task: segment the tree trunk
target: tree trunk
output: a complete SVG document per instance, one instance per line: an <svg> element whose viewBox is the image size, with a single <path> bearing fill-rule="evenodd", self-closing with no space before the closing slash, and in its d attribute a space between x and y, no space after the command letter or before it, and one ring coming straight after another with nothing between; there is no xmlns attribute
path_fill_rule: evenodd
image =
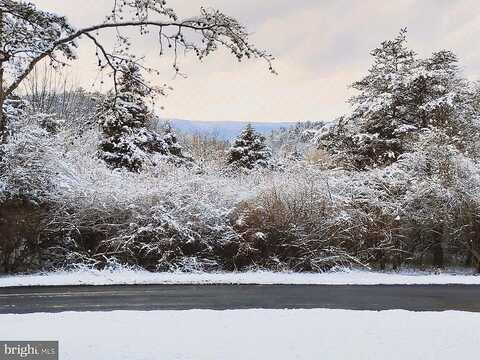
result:
<svg viewBox="0 0 480 360"><path fill-rule="evenodd" d="M444 267L444 253L443 248L440 241L437 241L432 248L433 254L433 264L435 267L442 268Z"/></svg>
<svg viewBox="0 0 480 360"><path fill-rule="evenodd" d="M479 274L480 272L480 250L478 246L480 242L476 236L470 243L469 251L470 249L469 255L470 263L476 269Z"/></svg>
<svg viewBox="0 0 480 360"><path fill-rule="evenodd" d="M0 89L0 144L4 143L6 140L7 136L7 128L6 117L4 111L4 102L3 87L1 91ZM0 80L4 80L2 78L3 69L0 69Z"/></svg>
<svg viewBox="0 0 480 360"><path fill-rule="evenodd" d="M433 260L433 264L435 267L442 268L444 267L444 250L442 245L443 235L443 225L442 225L438 227L438 231L434 231L432 235L433 235L433 239L434 243L431 249L432 250Z"/></svg>

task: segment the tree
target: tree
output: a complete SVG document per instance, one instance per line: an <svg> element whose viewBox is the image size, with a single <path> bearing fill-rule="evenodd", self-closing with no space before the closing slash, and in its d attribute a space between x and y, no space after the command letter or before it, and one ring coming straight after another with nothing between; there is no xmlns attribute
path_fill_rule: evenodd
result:
<svg viewBox="0 0 480 360"><path fill-rule="evenodd" d="M154 117L143 99L151 94L151 89L145 85L138 66L132 62L122 69L122 75L118 83L118 93L112 92L101 105L98 112L98 120L105 137L100 145L100 157L106 161L109 165L115 168L126 168L132 171L139 171L149 153L161 153L166 155L168 151L168 146L158 134L147 129L148 125Z"/></svg>
<svg viewBox="0 0 480 360"><path fill-rule="evenodd" d="M45 114L52 119L64 121L63 127L73 131L77 134L83 133L97 123L94 118L96 106L105 98L103 94L96 92L89 92L82 88L76 87L74 82L68 75L57 71L45 63L40 67L36 67L23 84L22 88L24 97L28 103L28 108L30 115Z"/></svg>
<svg viewBox="0 0 480 360"><path fill-rule="evenodd" d="M200 60L222 47L226 48L239 60L254 57L264 59L273 73L272 56L249 43L247 30L235 19L216 10L201 8L199 16L180 20L173 9L168 7L165 0L131 0L113 1L112 10L103 23L77 30L67 22L65 17L39 10L34 4L12 0L0 0L0 85L0 110L6 99L13 94L38 64L43 60L48 60L52 66L59 67L76 58L75 50L78 46L77 40L83 37L92 41L97 49L98 65L101 70L109 70L113 80L115 91L118 91L118 80L126 64L136 59L130 52L131 41L117 30L117 45L114 52L108 51L102 44L96 34L106 29L138 28L141 35L147 35L151 29L156 29L161 54L170 49L175 53L173 68L179 73L178 56L179 51L193 52ZM4 141L6 136L6 119L2 112L0 119L0 134ZM145 69L153 72L153 69Z"/></svg>
<svg viewBox="0 0 480 360"><path fill-rule="evenodd" d="M250 123L248 124L237 139L234 142L228 152L227 163L233 166L241 168L252 169L258 167L264 168L270 165L270 161L272 156L271 151L265 143L265 137L255 131Z"/></svg>
<svg viewBox="0 0 480 360"><path fill-rule="evenodd" d="M404 28L395 39L382 42L380 46L371 52L374 62L367 75L363 79L352 84L352 88L359 91L359 95L353 97L349 100L353 107L353 113L350 121L357 129L357 134L351 139L352 144L358 151L358 165L365 163L369 166L373 166L394 161L402 151L403 145L399 135L405 133L409 128L411 119L406 112L408 100L408 85L406 81L412 74L416 61L416 54L406 47L406 32Z"/></svg>
<svg viewBox="0 0 480 360"><path fill-rule="evenodd" d="M443 50L433 53L430 57L419 62L418 70L412 80L410 86L410 111L414 120L414 126L419 129L442 133L446 139L447 143L453 145L459 150L464 151L471 145L472 141L478 140L478 126L476 125L479 112L475 107L475 89L468 81L461 76L456 55L452 51Z"/></svg>
<svg viewBox="0 0 480 360"><path fill-rule="evenodd" d="M336 127L331 128L328 134L322 134L321 145L344 162L351 164L358 169L362 169L388 165L398 160L401 155L414 149L416 144L423 133L431 131L440 131L451 135L450 140L458 147L466 147L465 140L478 132L474 124L479 112L474 109L474 94L469 83L460 76L456 57L452 52L444 50L434 53L429 58L419 59L414 52L406 47L406 30L401 30L400 34L393 40L381 42L381 46L371 52L374 62L367 75L351 86L360 93L349 100L353 107L352 115L342 118Z"/></svg>
<svg viewBox="0 0 480 360"><path fill-rule="evenodd" d="M188 161L192 161L193 159L183 153L182 146L178 142L177 136L173 128L169 122L165 125L163 140L165 142L168 153L169 154L174 157L174 159L178 162Z"/></svg>

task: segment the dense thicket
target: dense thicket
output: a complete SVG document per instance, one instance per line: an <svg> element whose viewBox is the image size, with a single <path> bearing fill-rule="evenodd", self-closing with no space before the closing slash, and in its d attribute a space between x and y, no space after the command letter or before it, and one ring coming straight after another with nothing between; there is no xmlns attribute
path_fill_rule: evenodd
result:
<svg viewBox="0 0 480 360"><path fill-rule="evenodd" d="M150 270L238 270L253 269L323 271L340 266L397 269L402 267L439 268L451 266L480 268L480 165L478 160L480 101L478 87L462 77L455 55L448 51L440 51L423 60L406 47L406 33L402 32L396 39L382 43L372 54L374 62L367 76L353 84L358 93L352 100L353 113L331 123L306 123L274 133L266 139L247 128L229 148L223 141L180 133L179 140L168 125L160 131L159 139L169 150L165 159L182 154L180 144L194 155L196 166L184 166L191 161L177 162L156 157L138 145L139 149L150 156L138 166L114 166L98 156L98 148L112 137L138 135L138 130L153 132L150 113L138 92L120 87L118 93L107 97L104 108L95 118L101 124L79 132L72 111L53 130L44 116L34 116L32 106L18 98L9 100L6 105L12 131L9 142L1 146L0 180L0 272L16 272L69 267L79 263L100 267L114 262L138 266ZM232 171L229 162L240 166L244 171ZM283 164L271 168L270 163Z"/></svg>

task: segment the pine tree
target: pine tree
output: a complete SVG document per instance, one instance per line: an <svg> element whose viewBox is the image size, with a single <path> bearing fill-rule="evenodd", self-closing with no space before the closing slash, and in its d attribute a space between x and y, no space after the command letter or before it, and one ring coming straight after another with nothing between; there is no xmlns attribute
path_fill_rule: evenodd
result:
<svg viewBox="0 0 480 360"><path fill-rule="evenodd" d="M234 142L228 152L227 163L235 167L250 169L258 167L265 168L269 166L272 155L270 148L265 144L265 137L257 133L249 123L237 139Z"/></svg>
<svg viewBox="0 0 480 360"><path fill-rule="evenodd" d="M438 52L433 53L432 56L420 62L420 69L411 84L411 96L413 101L411 102L412 112L417 120L417 127L433 129L446 129L454 125L457 116L452 116L459 111L467 110L468 104L475 94L470 93L468 82L460 76L458 65L458 60L454 52L443 50Z"/></svg>
<svg viewBox="0 0 480 360"><path fill-rule="evenodd" d="M363 79L352 84L353 89L359 91L359 95L352 97L349 102L353 105L353 113L348 122L354 125L356 134L351 139L351 144L355 150L356 167L375 166L395 161L403 151L403 144L402 137L411 124L412 118L407 114L409 100L408 83L416 64L416 54L406 47L406 32L404 28L395 39L382 42L380 46L371 52L374 62L367 75Z"/></svg>
<svg viewBox="0 0 480 360"><path fill-rule="evenodd" d="M374 62L367 75L363 79L352 84L352 88L359 91L359 95L353 97L349 100L353 107L353 116L361 127L370 130L375 130L386 135L398 126L405 118L404 104L408 101L407 90L407 82L416 64L416 54L406 46L406 30L402 29L395 39L382 42L380 46L371 52Z"/></svg>
<svg viewBox="0 0 480 360"><path fill-rule="evenodd" d="M185 165L189 163L193 163L193 158L183 152L183 149L179 142L175 131L168 121L164 130L163 140L166 146L167 154L169 157L168 161L172 162L178 165Z"/></svg>
<svg viewBox="0 0 480 360"><path fill-rule="evenodd" d="M100 145L100 157L106 161L112 168L125 168L131 171L139 171L142 167L149 154L158 153L168 155L168 146L160 135L147 129L148 123L152 120L153 116L145 102L145 97L151 95L151 90L145 84L138 66L131 63L122 67L122 76L118 85L117 93L111 92L104 102L102 103L98 112L98 120L105 137Z"/></svg>
<svg viewBox="0 0 480 360"><path fill-rule="evenodd" d="M176 156L183 157L181 145L178 142L177 136L173 128L170 123L167 123L165 127L164 133L164 137L163 138L167 146L168 150L168 152L172 155Z"/></svg>
<svg viewBox="0 0 480 360"><path fill-rule="evenodd" d="M451 134L452 138L457 134L472 130L475 111L473 105L473 94L467 81L460 76L456 57L452 52L443 50L435 53L427 59L419 59L413 51L406 47L406 30L402 30L394 40L382 42L381 46L373 51L374 63L365 77L351 86L360 93L350 99L353 109L352 115L344 118L325 136L320 139L321 145L343 162L349 164L358 169L362 169L388 165L396 161L403 154L414 150L420 136L427 131L440 131Z"/></svg>

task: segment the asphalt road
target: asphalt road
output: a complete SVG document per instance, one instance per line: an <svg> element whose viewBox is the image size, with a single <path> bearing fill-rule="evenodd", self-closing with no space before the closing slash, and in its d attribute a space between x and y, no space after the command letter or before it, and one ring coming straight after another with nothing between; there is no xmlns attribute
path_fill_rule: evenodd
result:
<svg viewBox="0 0 480 360"><path fill-rule="evenodd" d="M472 285L386 285L364 286L338 285L334 286L322 285L146 285L132 286L75 286L0 288L0 314L47 312L78 311L142 310L231 309L266 308L270 309L297 308L317 308L373 310L402 309L416 311L433 311L456 310L475 312L480 312L480 286Z"/></svg>

